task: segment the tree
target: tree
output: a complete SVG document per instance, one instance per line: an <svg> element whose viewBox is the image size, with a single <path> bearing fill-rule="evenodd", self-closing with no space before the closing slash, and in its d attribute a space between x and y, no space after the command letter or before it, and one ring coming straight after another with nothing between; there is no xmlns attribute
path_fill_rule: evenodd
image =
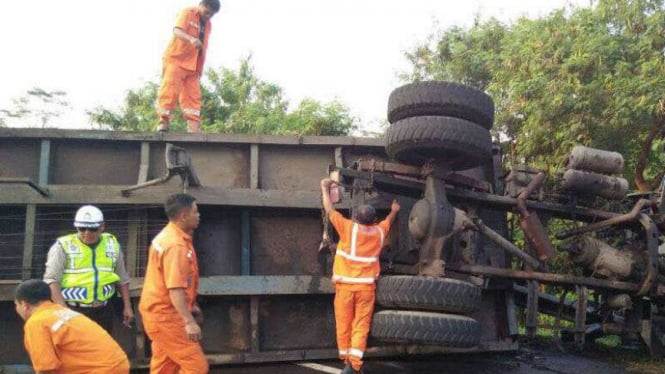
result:
<svg viewBox="0 0 665 374"><path fill-rule="evenodd" d="M24 124L36 127L46 128L52 119L61 116L63 112L69 105L64 91L57 90L49 91L42 88L35 87L27 91L26 94L18 98L12 99L13 104L13 108L9 109L0 109L0 126L6 126L11 122L19 120Z"/></svg>
<svg viewBox="0 0 665 374"><path fill-rule="evenodd" d="M466 31L458 28L446 30L433 39L436 43L426 43L407 55L413 64L412 72L404 76L410 79L450 79L468 83L485 90L493 96L497 105L495 136L504 140L515 162L525 162L548 168L556 168L575 143L621 152L627 160L627 174L640 190L652 189L662 178L665 162L660 150L665 143L665 117L663 93L665 89L665 11L662 0L601 0L588 8L570 8L557 10L540 19L521 19L509 26L494 20L478 23Z"/></svg>
<svg viewBox="0 0 665 374"><path fill-rule="evenodd" d="M348 108L339 102L320 103L312 99L305 99L293 110L289 112L289 102L284 98L282 90L278 85L260 80L250 63L251 56L242 61L237 71L226 69L208 69L201 84L202 96L202 130L207 132L257 134L306 135L347 135L357 128L356 119L351 116ZM158 87L157 83L148 83L142 87L128 92L122 107L117 111L101 107L88 113L93 123L116 130L153 131L157 120L154 108ZM175 112L172 118L171 127L176 131L185 129L186 125L179 112Z"/></svg>
<svg viewBox="0 0 665 374"><path fill-rule="evenodd" d="M129 90L126 95L125 100L122 107L119 111L115 111L101 107L88 112L88 114L92 122L97 124L101 127L105 127L114 130L151 131L155 126L155 103L158 87L156 83L150 82L135 90ZM182 129L187 127L182 121L178 111L173 122L174 128Z"/></svg>

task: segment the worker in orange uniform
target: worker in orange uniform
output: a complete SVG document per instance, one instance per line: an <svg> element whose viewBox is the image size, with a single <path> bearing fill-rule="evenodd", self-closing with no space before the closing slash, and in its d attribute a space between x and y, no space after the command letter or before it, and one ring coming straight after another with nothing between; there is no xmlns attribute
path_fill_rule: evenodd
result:
<svg viewBox="0 0 665 374"><path fill-rule="evenodd" d="M193 246L192 235L199 224L200 215L194 197L186 194L175 194L168 197L165 206L165 212L170 222L153 240L149 249L148 262L139 304L139 308L145 331L152 342L152 356L150 366L150 373L160 373L201 374L208 373L209 367L199 341L203 336L199 325L202 321L202 313L196 302L199 275L196 251Z"/></svg>
<svg viewBox="0 0 665 374"><path fill-rule="evenodd" d="M330 179L322 179L321 184L324 210L339 235L339 241L334 259L332 280L335 285L335 297L334 304L337 341L340 358L346 363L343 374L362 373L363 357L367 342L375 300L375 282L380 272L379 256L390 228L401 207L396 200L392 202L391 211L381 223L375 224L375 209L370 205L360 205L351 220L344 218L341 213L335 210L329 196L329 189L335 182Z"/></svg>
<svg viewBox="0 0 665 374"><path fill-rule="evenodd" d="M128 374L130 367L128 359L124 351L108 333L96 323L80 313L55 303L51 302L51 289L44 281L34 279L25 281L18 285L15 292L15 305L17 313L25 320L24 333L24 344L32 363L33 368L37 374L81 374L85 373L106 374Z"/></svg>
<svg viewBox="0 0 665 374"><path fill-rule="evenodd" d="M175 26L172 38L163 57L163 80L157 98L156 109L160 119L157 131L162 132L168 132L170 120L177 99L179 100L182 113L187 120L188 132L200 133L200 124L201 94L199 82L203 69L211 26L210 18L220 10L220 0L202 0L197 7L187 8L180 13Z"/></svg>

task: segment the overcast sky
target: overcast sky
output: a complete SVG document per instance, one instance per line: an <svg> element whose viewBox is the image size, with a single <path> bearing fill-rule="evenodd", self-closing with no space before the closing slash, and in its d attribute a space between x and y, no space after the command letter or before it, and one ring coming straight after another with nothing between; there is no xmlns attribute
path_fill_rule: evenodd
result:
<svg viewBox="0 0 665 374"><path fill-rule="evenodd" d="M337 99L348 106L364 127L371 128L385 119L385 109L390 91L400 84L396 74L409 68L403 53L423 41L434 31L456 25L469 26L477 15L484 19L494 16L508 23L521 16L537 17L568 4L587 6L590 0L235 0L222 0L221 12L214 17L206 66L236 69L241 59L250 54L258 76L262 79L280 85L293 105L306 96L321 101ZM0 39L2 46L0 62L0 109L11 107L11 98L19 96L32 87L66 91L72 107L65 116L53 122L54 127L90 128L85 111L100 105L116 108L121 104L126 91L149 81L158 81L161 68L161 56L169 40L177 13L182 8L196 4L197 0L42 0L16 1L2 0L0 4Z"/></svg>

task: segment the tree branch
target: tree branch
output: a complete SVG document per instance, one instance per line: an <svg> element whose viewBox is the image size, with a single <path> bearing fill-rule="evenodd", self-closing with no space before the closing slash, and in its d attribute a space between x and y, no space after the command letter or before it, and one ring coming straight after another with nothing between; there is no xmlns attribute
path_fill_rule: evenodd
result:
<svg viewBox="0 0 665 374"><path fill-rule="evenodd" d="M648 158L652 144L657 135L661 133L665 126L665 118L661 112L654 120L648 133L642 144L641 150L636 163L634 181L638 190L641 192L646 192L651 190L651 184L645 180L644 173L648 162ZM660 182L659 181L652 181L653 183Z"/></svg>

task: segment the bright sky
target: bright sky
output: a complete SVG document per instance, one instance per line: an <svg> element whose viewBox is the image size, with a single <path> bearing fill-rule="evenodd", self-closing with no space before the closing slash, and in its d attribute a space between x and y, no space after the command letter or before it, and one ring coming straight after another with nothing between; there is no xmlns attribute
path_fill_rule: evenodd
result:
<svg viewBox="0 0 665 374"><path fill-rule="evenodd" d="M483 20L493 16L508 23L523 15L537 17L570 3L588 7L590 0L236 0L222 0L221 12L214 17L206 66L237 69L240 60L250 54L258 76L262 79L280 85L293 105L307 96L320 101L337 99L348 106L364 128L371 129L384 120L388 94L400 84L396 73L409 69L404 53L423 41L434 31L456 25L469 26L478 14ZM8 1L0 1L0 39L2 46L0 77L0 109L11 107L11 98L20 96L33 87L66 91L72 107L67 114L52 122L52 126L67 128L91 128L85 112L99 105L116 108L121 104L127 90L159 78L162 53L168 42L177 13L182 8L197 4L199 0L48 0Z"/></svg>

